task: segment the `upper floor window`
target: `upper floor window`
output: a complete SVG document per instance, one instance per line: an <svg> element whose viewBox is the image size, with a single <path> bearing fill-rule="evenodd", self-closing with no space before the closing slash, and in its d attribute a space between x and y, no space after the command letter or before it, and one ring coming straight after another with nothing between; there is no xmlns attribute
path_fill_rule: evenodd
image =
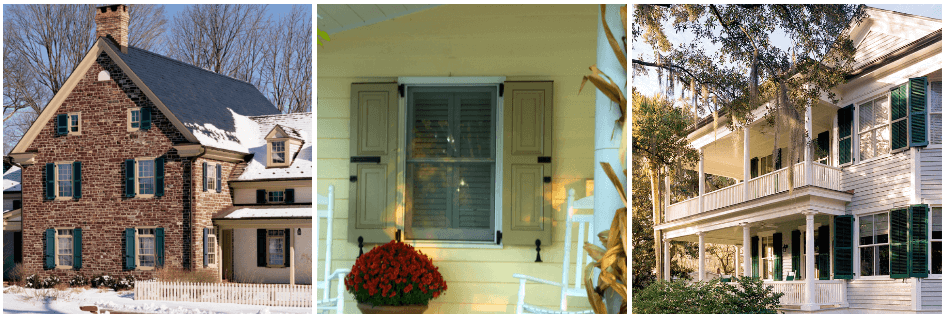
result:
<svg viewBox="0 0 945 317"><path fill-rule="evenodd" d="M69 112L71 113L57 115L55 122L56 126L56 133L58 136L71 135L81 135L81 112Z"/></svg>
<svg viewBox="0 0 945 317"><path fill-rule="evenodd" d="M81 198L82 188L81 183L81 162L75 161L62 161L53 163L47 163L45 173L45 197L47 200Z"/></svg>
<svg viewBox="0 0 945 317"><path fill-rule="evenodd" d="M80 134L80 129L81 125L80 124L81 113L77 112L74 112L69 114L69 134L72 135L76 135Z"/></svg>
<svg viewBox="0 0 945 317"><path fill-rule="evenodd" d="M154 179L154 160L150 159L138 159L138 172L137 176L138 180L138 195L153 195L155 190Z"/></svg>
<svg viewBox="0 0 945 317"><path fill-rule="evenodd" d="M131 108L128 108L126 113L127 129L128 132L133 132L139 130L146 130L150 129L151 125L151 113L149 108L135 107Z"/></svg>
<svg viewBox="0 0 945 317"><path fill-rule="evenodd" d="M126 160L125 165L125 193L128 198L135 197L144 198L159 197L164 195L164 157L143 157L139 158Z"/></svg>
<svg viewBox="0 0 945 317"><path fill-rule="evenodd" d="M203 176L203 191L214 191L214 190L218 193L222 192L223 179L222 178L223 172L221 164L208 164L208 162L202 162Z"/></svg>
<svg viewBox="0 0 945 317"><path fill-rule="evenodd" d="M139 129L140 127L141 113L140 108L132 108L130 109L129 110L129 120L130 128L135 129Z"/></svg>
<svg viewBox="0 0 945 317"><path fill-rule="evenodd" d="M73 170L71 162L70 163L60 164L57 165L57 177L58 197L72 197L73 193L72 181L73 175Z"/></svg>
<svg viewBox="0 0 945 317"><path fill-rule="evenodd" d="M859 139L859 160L862 161L875 157L890 153L890 108L889 95L885 94L877 98L866 102L858 106L858 111L859 127L858 131ZM906 118L902 118L898 120L903 120Z"/></svg>
<svg viewBox="0 0 945 317"><path fill-rule="evenodd" d="M269 191L267 192L268 196L268 202L273 203L281 203L285 202L284 191Z"/></svg>
<svg viewBox="0 0 945 317"><path fill-rule="evenodd" d="M285 163L285 141L273 141L272 144L272 163Z"/></svg>
<svg viewBox="0 0 945 317"><path fill-rule="evenodd" d="M207 184L206 189L210 191L214 191L215 190L217 186L216 181L216 168L211 167L206 170L206 178Z"/></svg>

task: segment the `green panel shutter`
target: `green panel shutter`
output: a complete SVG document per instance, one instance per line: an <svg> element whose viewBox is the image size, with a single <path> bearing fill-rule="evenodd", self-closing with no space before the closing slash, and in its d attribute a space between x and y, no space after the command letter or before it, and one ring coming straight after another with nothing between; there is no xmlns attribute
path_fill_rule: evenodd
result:
<svg viewBox="0 0 945 317"><path fill-rule="evenodd" d="M928 265L929 248L928 239L928 216L929 210L928 205L913 205L909 207L909 213L911 217L910 222L911 224L910 229L910 258L911 262L910 269L910 277L928 277L929 272Z"/></svg>
<svg viewBox="0 0 945 317"><path fill-rule="evenodd" d="M73 198L82 198L82 179L81 177L82 165L80 161L75 161L77 162L73 162Z"/></svg>
<svg viewBox="0 0 945 317"><path fill-rule="evenodd" d="M905 148L909 146L908 132L909 128L908 123L908 85L902 85L891 90L891 138L891 150L895 150Z"/></svg>
<svg viewBox="0 0 945 317"><path fill-rule="evenodd" d="M294 203L294 189L290 188L286 189L285 190L285 203L289 204Z"/></svg>
<svg viewBox="0 0 945 317"><path fill-rule="evenodd" d="M264 189L257 189L256 192L256 203L259 204L265 204L266 202L266 190Z"/></svg>
<svg viewBox="0 0 945 317"><path fill-rule="evenodd" d="M800 230L793 230L791 238L792 254L792 271L794 271L795 275L794 279L797 280L801 278L801 234Z"/></svg>
<svg viewBox="0 0 945 317"><path fill-rule="evenodd" d="M350 140L349 157L367 156L379 158L380 163L349 162L349 174L354 181L349 187L348 231L347 240L351 243L358 243L358 237L363 238L363 243L386 243L393 240L396 229L395 214L397 191L395 176L398 172L397 159L398 148L403 146L398 134L402 123L398 122L399 99L397 83L352 84L350 90L350 123L349 128Z"/></svg>
<svg viewBox="0 0 945 317"><path fill-rule="evenodd" d="M285 240L284 245L284 263L285 267L290 267L290 256L291 256L290 252L291 240L292 230L288 228L287 227L284 231Z"/></svg>
<svg viewBox="0 0 945 317"><path fill-rule="evenodd" d="M136 268L135 259L135 228L125 228L125 264L124 266L125 270L133 270Z"/></svg>
<svg viewBox="0 0 945 317"><path fill-rule="evenodd" d="M850 215L835 216L834 251L834 279L853 279L853 249L854 217Z"/></svg>
<svg viewBox="0 0 945 317"><path fill-rule="evenodd" d="M755 157L750 160L750 174L751 178L754 178L759 176L759 161L758 157Z"/></svg>
<svg viewBox="0 0 945 317"><path fill-rule="evenodd" d="M222 192L222 169L221 164L216 164L216 192L218 193Z"/></svg>
<svg viewBox="0 0 945 317"><path fill-rule="evenodd" d="M207 162L203 162L202 165L202 178L203 190L205 193L208 189L208 183L207 176L208 166Z"/></svg>
<svg viewBox="0 0 945 317"><path fill-rule="evenodd" d="M132 198L130 197L135 197L135 159L127 159L125 162L125 197Z"/></svg>
<svg viewBox="0 0 945 317"><path fill-rule="evenodd" d="M155 196L160 197L164 195L165 171L165 159L163 156L155 159Z"/></svg>
<svg viewBox="0 0 945 317"><path fill-rule="evenodd" d="M778 232L773 234L773 239L774 257L775 255L774 264L774 274L773 279L776 281L782 281L783 269L782 244L782 233Z"/></svg>
<svg viewBox="0 0 945 317"><path fill-rule="evenodd" d="M75 228L73 231L73 239L74 243L73 250L73 267L77 270L82 268L82 228Z"/></svg>
<svg viewBox="0 0 945 317"><path fill-rule="evenodd" d="M907 208L898 208L890 211L890 278L908 278L910 270L909 265L910 260L909 247L909 216Z"/></svg>
<svg viewBox="0 0 945 317"><path fill-rule="evenodd" d="M778 170L782 168L782 148L778 148L776 152L776 154L774 158L774 170Z"/></svg>
<svg viewBox="0 0 945 317"><path fill-rule="evenodd" d="M853 113L854 105L852 104L838 110L837 114L838 122L838 137L839 141L838 148L838 154L839 164L844 164L852 162L853 158L852 151L852 134L854 119Z"/></svg>
<svg viewBox="0 0 945 317"><path fill-rule="evenodd" d="M44 265L44 269L55 269L55 251L56 247L55 242L55 229L45 229L45 240Z"/></svg>
<svg viewBox="0 0 945 317"><path fill-rule="evenodd" d="M928 146L927 127L927 95L926 91L927 85L927 77L917 77L909 79L909 91L910 125L910 146Z"/></svg>
<svg viewBox="0 0 945 317"><path fill-rule="evenodd" d="M752 277L759 278L759 255L758 251L759 239L758 235L751 238L751 245Z"/></svg>
<svg viewBox="0 0 945 317"><path fill-rule="evenodd" d="M46 163L45 168L45 197L47 200L51 200L55 199L56 195L55 190L55 165L52 163Z"/></svg>
<svg viewBox="0 0 945 317"><path fill-rule="evenodd" d="M164 267L165 255L164 253L165 249L165 235L164 228L155 228L155 239L156 267Z"/></svg>
<svg viewBox="0 0 945 317"><path fill-rule="evenodd" d="M208 257L209 249L209 228L203 228L203 265L204 267L208 267L209 261Z"/></svg>
<svg viewBox="0 0 945 317"><path fill-rule="evenodd" d="M820 273L819 280L830 280L830 243L829 226L822 226L818 228L818 238L816 242L818 250L820 254L815 258L816 265Z"/></svg>
<svg viewBox="0 0 945 317"><path fill-rule="evenodd" d="M267 247L266 243L267 233L266 229L257 229L257 267L267 267Z"/></svg>
<svg viewBox="0 0 945 317"><path fill-rule="evenodd" d="M150 129L151 125L151 108L149 107L143 107L141 108L140 109L141 116L140 125L140 129L142 130L146 130Z"/></svg>
<svg viewBox="0 0 945 317"><path fill-rule="evenodd" d="M59 114L58 116L57 114L56 127L56 131L58 136L67 135L68 133L67 118L67 114Z"/></svg>

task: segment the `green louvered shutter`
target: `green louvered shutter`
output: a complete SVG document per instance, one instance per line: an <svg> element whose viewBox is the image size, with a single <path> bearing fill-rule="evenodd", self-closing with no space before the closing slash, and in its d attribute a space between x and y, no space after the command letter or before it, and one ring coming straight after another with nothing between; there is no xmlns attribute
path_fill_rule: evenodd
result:
<svg viewBox="0 0 945 317"><path fill-rule="evenodd" d="M155 159L155 196L160 197L164 196L165 171L165 159L163 156Z"/></svg>
<svg viewBox="0 0 945 317"><path fill-rule="evenodd" d="M158 267L164 267L165 257L164 253L165 247L165 235L164 228L160 227L155 229L155 243L156 265Z"/></svg>
<svg viewBox="0 0 945 317"><path fill-rule="evenodd" d="M73 231L73 239L74 243L73 250L73 266L76 271L82 268L82 228L75 228Z"/></svg>
<svg viewBox="0 0 945 317"><path fill-rule="evenodd" d="M782 244L782 233L778 232L773 234L773 239L774 257L775 255L774 264L774 274L773 279L776 281L782 281L783 269Z"/></svg>
<svg viewBox="0 0 945 317"><path fill-rule="evenodd" d="M294 203L294 189L290 188L286 189L285 190L285 202L286 204L290 204Z"/></svg>
<svg viewBox="0 0 945 317"><path fill-rule="evenodd" d="M759 239L758 235L751 238L751 245L752 277L759 278L759 255L758 251Z"/></svg>
<svg viewBox="0 0 945 317"><path fill-rule="evenodd" d="M910 229L910 257L911 261L910 270L910 276L924 278L928 277L929 272L928 265L929 248L928 239L928 216L929 210L928 205L913 205L909 207L910 221L911 224Z"/></svg>
<svg viewBox="0 0 945 317"><path fill-rule="evenodd" d="M898 208L890 211L890 277L895 279L898 278L908 278L910 270L909 266L909 262L911 256L909 252L909 216L907 208Z"/></svg>
<svg viewBox="0 0 945 317"><path fill-rule="evenodd" d="M135 159L127 159L125 162L125 197L131 198L135 196Z"/></svg>
<svg viewBox="0 0 945 317"><path fill-rule="evenodd" d="M203 265L204 267L208 267L209 261L208 257L209 249L209 228L203 228Z"/></svg>
<svg viewBox="0 0 945 317"><path fill-rule="evenodd" d="M853 279L853 249L854 217L850 215L835 216L834 257L834 279Z"/></svg>
<svg viewBox="0 0 945 317"><path fill-rule="evenodd" d="M143 130L149 130L151 126L151 111L150 107L144 107L140 108L141 117L140 124L140 129Z"/></svg>
<svg viewBox="0 0 945 317"><path fill-rule="evenodd" d="M267 229L257 229L257 267L267 267L267 247L266 243L267 239Z"/></svg>
<svg viewBox="0 0 945 317"><path fill-rule="evenodd" d="M910 146L927 146L929 143L928 139L927 108L927 77L917 77L909 79L909 88L910 128Z"/></svg>
<svg viewBox="0 0 945 317"><path fill-rule="evenodd" d="M908 115L909 110L908 105L908 85L902 85L891 90L891 150L894 151L908 147L909 143L908 132L909 134Z"/></svg>
<svg viewBox="0 0 945 317"><path fill-rule="evenodd" d="M55 268L55 251L56 247L55 242L55 229L45 229L45 240L44 265L44 269L48 270Z"/></svg>
<svg viewBox="0 0 945 317"><path fill-rule="evenodd" d="M52 163L46 163L45 168L45 197L47 200L51 200L55 199L56 195L55 190L55 165Z"/></svg>
<svg viewBox="0 0 945 317"><path fill-rule="evenodd" d="M791 238L792 254L792 269L795 273L794 279L797 280L801 278L801 234L799 230L793 230Z"/></svg>
<svg viewBox="0 0 945 317"><path fill-rule="evenodd" d="M759 161L758 157L755 157L750 160L750 172L751 178L754 178L759 176Z"/></svg>
<svg viewBox="0 0 945 317"><path fill-rule="evenodd" d="M284 228L284 233L285 239L283 249L284 247L284 258L283 262L285 267L290 267L290 256L291 256L290 252L291 240L292 230L288 228L286 228L285 230Z"/></svg>
<svg viewBox="0 0 945 317"><path fill-rule="evenodd" d="M266 190L264 189L257 189L256 192L256 203L259 204L265 204L266 202Z"/></svg>
<svg viewBox="0 0 945 317"><path fill-rule="evenodd" d="M77 162L73 162L73 198L82 198L82 165L80 161L75 161Z"/></svg>
<svg viewBox="0 0 945 317"><path fill-rule="evenodd" d="M57 114L56 125L56 132L58 136L68 135L67 116L67 114L59 114L58 116Z"/></svg>
<svg viewBox="0 0 945 317"><path fill-rule="evenodd" d="M852 137L853 123L854 115L853 117L854 105L852 104L838 110L837 114L838 124L838 154L839 164L844 164L852 162L853 158L852 151Z"/></svg>
<svg viewBox="0 0 945 317"><path fill-rule="evenodd" d="M815 259L816 264L820 273L819 280L830 280L830 256L829 252L830 244L830 231L828 226L822 226L818 228L818 238L816 242L819 253Z"/></svg>
<svg viewBox="0 0 945 317"><path fill-rule="evenodd" d="M135 259L135 228L125 228L125 242L126 240L125 249L125 270L133 270L136 268Z"/></svg>
<svg viewBox="0 0 945 317"><path fill-rule="evenodd" d="M207 176L208 166L207 162L203 162L202 165L202 176L203 190L204 192L208 191L208 185Z"/></svg>

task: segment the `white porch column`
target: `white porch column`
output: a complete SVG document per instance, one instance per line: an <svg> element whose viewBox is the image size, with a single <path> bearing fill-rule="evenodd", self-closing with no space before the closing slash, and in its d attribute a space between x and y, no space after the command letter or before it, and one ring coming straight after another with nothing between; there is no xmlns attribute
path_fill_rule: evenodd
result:
<svg viewBox="0 0 945 317"><path fill-rule="evenodd" d="M805 185L809 185L813 184L813 180L812 161L811 145L812 137L812 105L807 105L805 113L805 131L806 133L804 146L805 160Z"/></svg>
<svg viewBox="0 0 945 317"><path fill-rule="evenodd" d="M814 303L815 298L814 295L815 288L814 281L817 279L814 277L815 269L814 230L814 216L817 212L810 211L804 212L806 219L806 248L806 254L805 259L806 273L803 277L805 282L805 298L804 303L801 307L801 310L811 311L819 308L818 304Z"/></svg>
<svg viewBox="0 0 945 317"><path fill-rule="evenodd" d="M664 253L663 255L664 259L663 263L664 269L664 274L663 278L667 281L671 281L671 267L670 262L672 257L671 254L671 240L667 239L663 239L664 247Z"/></svg>
<svg viewBox="0 0 945 317"><path fill-rule="evenodd" d="M743 242L742 246L743 260L743 275L747 277L751 277L751 272L750 245L751 247L750 238L750 228L749 223L742 223L741 225L743 228Z"/></svg>
<svg viewBox="0 0 945 317"><path fill-rule="evenodd" d="M744 201L750 201L750 190L748 184L747 184L751 177L750 164L750 148L749 141L750 137L749 133L750 129L750 125L746 125L744 128L743 145L743 179Z"/></svg>
<svg viewBox="0 0 945 317"><path fill-rule="evenodd" d="M698 265L699 281L705 280L705 249L704 240L705 232L697 232L699 239L698 245L699 249L699 260Z"/></svg>
<svg viewBox="0 0 945 317"><path fill-rule="evenodd" d="M740 248L736 248L736 253L734 257L734 261L735 271L733 277L737 277L740 276L739 257L739 252Z"/></svg>
<svg viewBox="0 0 945 317"><path fill-rule="evenodd" d="M664 213L671 204L671 178L669 175L669 170L667 167L665 171L664 182L664 195L663 199L664 205ZM663 216L665 217L665 213Z"/></svg>
<svg viewBox="0 0 945 317"><path fill-rule="evenodd" d="M831 162L831 166L839 166L839 149L838 140L839 136L838 134L839 130L838 123L838 118L835 112L832 119L833 125L831 130L830 153L830 157L827 161Z"/></svg>
<svg viewBox="0 0 945 317"><path fill-rule="evenodd" d="M290 228L292 237L290 238L289 259L287 259L289 264L289 277L290 285L295 286L295 271L297 268L296 264L294 260L296 254L295 250L296 240L298 240L300 236L295 233L300 229L298 228Z"/></svg>
<svg viewBox="0 0 945 317"><path fill-rule="evenodd" d="M705 162L703 149L700 148L699 151L699 178L698 191L699 189L698 196L699 212L700 214L705 211L704 203L705 187L705 181L704 162Z"/></svg>

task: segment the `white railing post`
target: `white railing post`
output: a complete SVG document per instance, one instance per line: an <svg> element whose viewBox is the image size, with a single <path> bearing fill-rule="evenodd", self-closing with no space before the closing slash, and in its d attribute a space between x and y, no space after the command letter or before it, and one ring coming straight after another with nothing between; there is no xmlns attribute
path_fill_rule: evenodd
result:
<svg viewBox="0 0 945 317"><path fill-rule="evenodd" d="M699 188L698 186L699 192L698 191L699 203L698 201L699 206L698 213L701 213L705 211L704 196L705 198L705 179L704 162L705 162L703 149L700 148L699 151Z"/></svg>
<svg viewBox="0 0 945 317"><path fill-rule="evenodd" d="M744 193L744 201L750 201L750 187L748 183L750 180L750 148L749 144L750 134L750 125L746 125L744 128L743 145L743 173Z"/></svg>
<svg viewBox="0 0 945 317"><path fill-rule="evenodd" d="M812 135L812 105L807 105L805 112L805 130L806 134L805 139L805 185L812 185L812 167L811 163L812 159L811 147Z"/></svg>
<svg viewBox="0 0 945 317"><path fill-rule="evenodd" d="M670 263L671 259L671 239L663 239L664 247L664 253L663 255L664 259L663 263L664 269L664 279L667 281L671 281L671 267Z"/></svg>

